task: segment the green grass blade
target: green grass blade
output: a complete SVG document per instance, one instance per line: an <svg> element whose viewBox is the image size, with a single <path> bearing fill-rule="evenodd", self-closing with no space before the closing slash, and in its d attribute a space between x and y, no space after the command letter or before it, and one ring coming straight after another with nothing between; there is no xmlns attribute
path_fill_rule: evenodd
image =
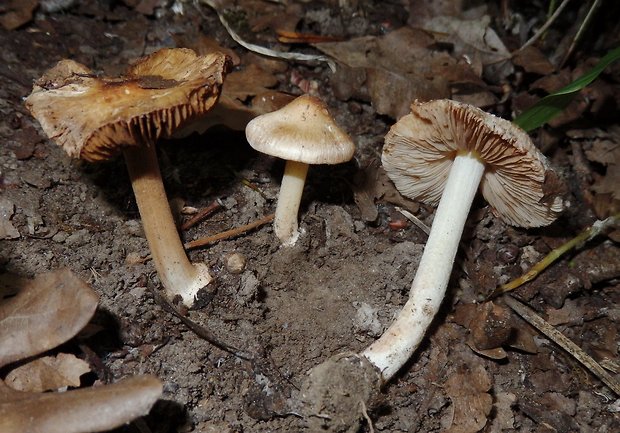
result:
<svg viewBox="0 0 620 433"><path fill-rule="evenodd" d="M607 66L620 58L620 46L605 55L594 68L571 83L558 91L543 98L512 121L526 131L530 131L544 124L560 113L568 104L576 93L594 81Z"/></svg>

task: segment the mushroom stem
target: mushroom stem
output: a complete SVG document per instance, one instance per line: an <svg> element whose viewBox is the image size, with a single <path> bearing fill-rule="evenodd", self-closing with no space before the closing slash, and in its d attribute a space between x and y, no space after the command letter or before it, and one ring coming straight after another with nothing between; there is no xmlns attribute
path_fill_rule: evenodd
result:
<svg viewBox="0 0 620 433"><path fill-rule="evenodd" d="M475 154L470 152L457 155L451 168L416 275L411 286L410 297L396 319L383 335L362 353L368 360L378 368L384 381L389 381L415 351L439 308L446 291L459 243L470 208L479 186L485 167Z"/></svg>
<svg viewBox="0 0 620 433"><path fill-rule="evenodd" d="M309 165L305 163L289 160L287 160L281 186L275 213L274 224L274 232L284 246L291 246L295 244L299 236L297 217Z"/></svg>
<svg viewBox="0 0 620 433"><path fill-rule="evenodd" d="M192 264L188 259L177 231L162 180L156 153L155 146L151 145L127 147L123 152L126 161L134 193L153 260L160 279L169 298L173 299L176 295L180 295L185 306L192 306L197 292L211 282L211 277L205 264Z"/></svg>

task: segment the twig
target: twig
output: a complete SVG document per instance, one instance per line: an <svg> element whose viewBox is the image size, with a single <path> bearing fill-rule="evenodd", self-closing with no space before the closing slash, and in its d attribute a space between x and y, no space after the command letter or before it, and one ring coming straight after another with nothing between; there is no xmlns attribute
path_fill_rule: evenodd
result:
<svg viewBox="0 0 620 433"><path fill-rule="evenodd" d="M395 209L403 215L413 223L419 228L424 231L427 235L430 233L430 228L423 222L418 218L415 216L410 212L395 205Z"/></svg>
<svg viewBox="0 0 620 433"><path fill-rule="evenodd" d="M224 239L232 238L251 230L259 227L273 220L275 214L270 214L255 221L245 225L209 236L185 243L183 247L187 250L196 248L208 245Z"/></svg>
<svg viewBox="0 0 620 433"><path fill-rule="evenodd" d="M222 203L218 198L210 204L195 215L187 221L181 225L181 230L184 231L188 229L198 223L211 214L222 207Z"/></svg>
<svg viewBox="0 0 620 433"><path fill-rule="evenodd" d="M318 61L327 63L333 73L336 71L336 63L331 59L323 55L315 55L293 52L283 52L274 50L244 41L231 27L224 16L220 11L219 5L214 0L202 0L202 2L206 4L216 12L220 21L234 41L248 50L265 56L279 58L289 60L307 62Z"/></svg>
<svg viewBox="0 0 620 433"><path fill-rule="evenodd" d="M366 405L363 400L360 400L360 402L362 414L366 421L368 425L370 433L375 433L372 421L369 415L368 416Z"/></svg>
<svg viewBox="0 0 620 433"><path fill-rule="evenodd" d="M254 356L222 341L209 330L188 318L184 316L166 299L156 290L149 285L148 288L157 303L161 306L163 310L175 316L192 331L201 338L205 340L214 346L231 354L238 358L248 361L254 361Z"/></svg>
<svg viewBox="0 0 620 433"><path fill-rule="evenodd" d="M566 6L570 0L564 0L551 16L547 20L541 28L527 41L516 51L522 50L527 47L533 44L554 22Z"/></svg>
<svg viewBox="0 0 620 433"><path fill-rule="evenodd" d="M536 314L534 310L518 301L509 295L504 297L506 304L524 319L571 355L612 390L615 394L620 396L620 383L606 371L604 370L602 366L586 353L571 340L548 323L541 317Z"/></svg>
<svg viewBox="0 0 620 433"><path fill-rule="evenodd" d="M564 65L571 55L577 44L591 20L594 15L594 13L600 5L600 0L594 0L594 1L588 12L585 17L572 41L570 46L561 61L559 65L560 69Z"/></svg>
<svg viewBox="0 0 620 433"><path fill-rule="evenodd" d="M585 243L598 235L609 227L620 221L620 213L615 215L611 216L604 220L598 220L588 228L575 237L559 247L554 249L541 260L537 263L527 272L523 275L511 281L496 288L487 298L488 300L499 295L513 290L525 283L532 280L536 277L545 269L560 257L571 249L580 247Z"/></svg>

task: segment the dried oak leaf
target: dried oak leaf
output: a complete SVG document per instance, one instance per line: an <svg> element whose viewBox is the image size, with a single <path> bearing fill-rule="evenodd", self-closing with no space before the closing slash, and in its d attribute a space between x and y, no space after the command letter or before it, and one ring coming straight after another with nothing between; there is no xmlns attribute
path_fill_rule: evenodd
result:
<svg viewBox="0 0 620 433"><path fill-rule="evenodd" d="M11 285L11 279L19 289L17 295L0 303L0 367L40 353L55 347L71 338L85 326L94 313L98 302L98 297L91 287L68 269L62 269L39 275L31 280L4 276L3 283Z"/></svg>
<svg viewBox="0 0 620 433"><path fill-rule="evenodd" d="M472 433L480 431L485 425L493 403L492 397L489 393L492 385L492 379L481 364L470 368L464 364L460 369L449 377L445 384L445 389L452 402L452 423L445 433Z"/></svg>
<svg viewBox="0 0 620 433"><path fill-rule="evenodd" d="M80 386L80 377L84 374L90 372L90 367L88 363L78 358L72 354L61 353L55 356L48 356L36 359L28 363L14 369L8 373L5 379L5 383L14 390L26 392L41 392L51 390L56 390L65 387L76 387Z"/></svg>

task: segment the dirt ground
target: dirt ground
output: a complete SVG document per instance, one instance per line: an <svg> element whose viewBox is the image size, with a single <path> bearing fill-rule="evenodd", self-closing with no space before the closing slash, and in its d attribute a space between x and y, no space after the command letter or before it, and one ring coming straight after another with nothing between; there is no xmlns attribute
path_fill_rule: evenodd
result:
<svg viewBox="0 0 620 433"><path fill-rule="evenodd" d="M292 404L308 370L338 353L361 351L382 334L406 300L426 238L425 233L395 210L395 190L377 170L384 136L395 119L376 113L369 101L337 98L325 64L290 63L275 74L277 90L295 95L303 93L298 78L303 77L328 104L332 114L358 145L354 160L344 165L311 167L300 214L301 238L293 248L281 248L270 226L190 252L191 261L208 263L216 279L210 292L187 316L238 347L262 353L266 362L253 365L207 343L157 304L148 288L158 286L152 262L137 260L149 254L123 159L95 165L73 160L47 138L22 104L36 78L62 58L72 58L110 76L121 72L130 61L159 48L176 45L179 34L191 40L203 33L242 56L244 52L230 37L211 8L184 3L184 14L174 13L170 2L104 1L42 2L32 18L14 30L0 29L0 192L4 217L18 232L18 236L0 241L0 270L30 276L67 266L91 284L102 298L94 321L101 331L67 347L93 364L93 371L83 381L110 381L138 373L153 373L164 381L164 396L143 422L122 427L118 432L289 432L302 431L307 421ZM586 138L567 140L567 129L613 131L613 116L618 122L619 69L602 79L616 98L606 116L589 114L577 122L534 135L565 183L570 207L550 228L530 230L512 228L493 216L481 199L474 203L443 308L422 347L371 407L359 431L407 432L426 431L475 432L620 432L619 399L575 360L512 313L499 299L495 303L523 344L501 342L503 348L491 355L473 344L475 323L485 313L479 303L499 284L516 277L549 252L601 217L591 202L593 180L605 175L605 166L583 158L592 143ZM248 223L273 212L284 162L251 150L243 133L217 128L182 140L162 142L158 149L167 191L175 207L204 208L218 198L224 207L181 235L187 241ZM518 290L520 297L611 370L618 367L620 248L604 235L557 262L538 279ZM379 35L407 24L408 2L386 2L383 8L368 2L340 2L365 12L343 21L334 2L298 2L302 31L342 36ZM265 45L274 42L268 26L252 33L242 19L273 3L254 1L235 4L235 26L246 30L243 35ZM497 85L492 88L503 101L485 109L509 116L512 95ZM401 199L400 203L430 226L434 209ZM379 213L370 222L364 194L369 184L382 192L370 198ZM247 262L239 273L227 264L232 253L241 254ZM575 69L591 57L578 50L571 64ZM516 72L506 81L516 89L526 74ZM584 50L606 53L589 38ZM525 19L541 18L534 11L524 10Z"/></svg>

